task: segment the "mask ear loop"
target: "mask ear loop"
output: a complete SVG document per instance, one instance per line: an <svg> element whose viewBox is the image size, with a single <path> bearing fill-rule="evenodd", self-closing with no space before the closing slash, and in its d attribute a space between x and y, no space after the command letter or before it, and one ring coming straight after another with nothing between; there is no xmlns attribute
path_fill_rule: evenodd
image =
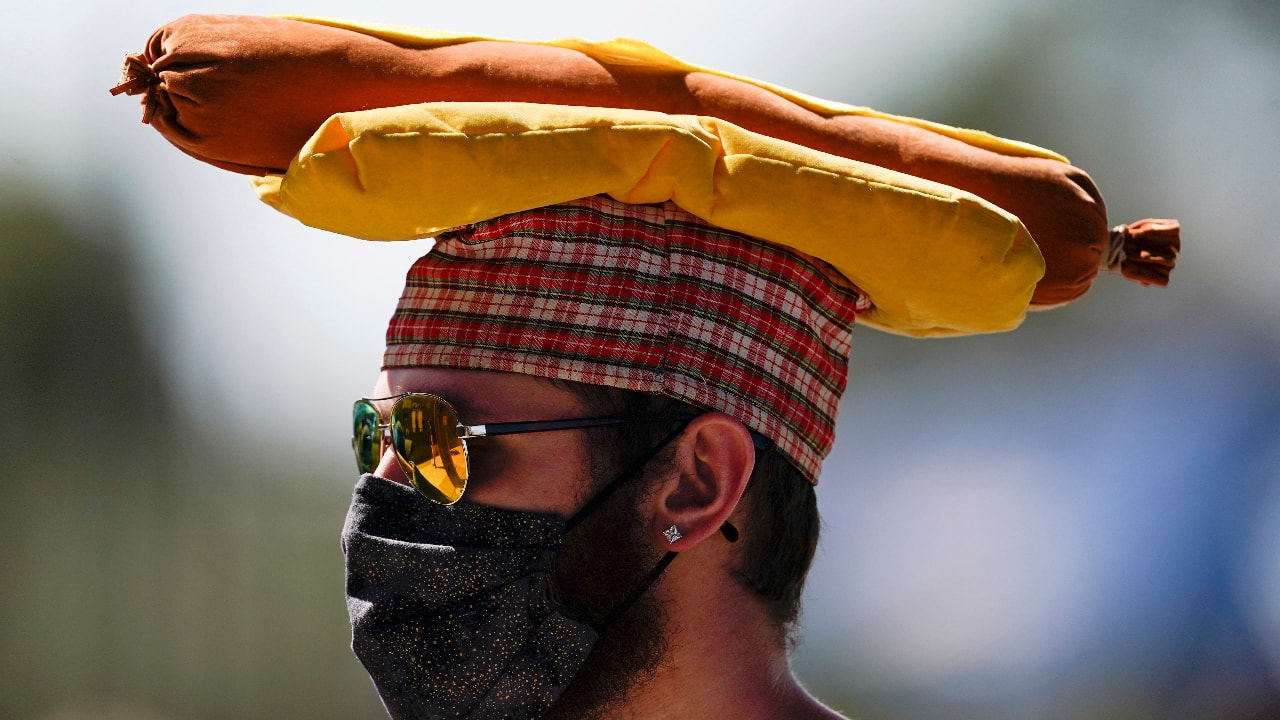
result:
<svg viewBox="0 0 1280 720"><path fill-rule="evenodd" d="M640 599L660 577L665 570L679 553L673 551L668 551L637 586L601 620L592 624L598 635L602 635Z"/></svg>
<svg viewBox="0 0 1280 720"><path fill-rule="evenodd" d="M603 635L606 630L626 613L649 589L658 579L679 553L675 551L668 551L637 586L630 592L626 598L613 608L605 618L592 625L599 635ZM738 530L727 521L719 528L721 532L729 542L736 542L738 538Z"/></svg>
<svg viewBox="0 0 1280 720"><path fill-rule="evenodd" d="M682 433L693 417L673 419L679 423L674 430L648 451L615 479L599 491L584 506L565 522L565 533L569 532L588 516L596 510L626 481L632 478L640 471L671 442Z"/></svg>
<svg viewBox="0 0 1280 720"><path fill-rule="evenodd" d="M571 530L607 500L622 484L641 470L672 441L681 434L693 418L677 418L678 427L637 460L632 466L599 492L565 523L566 533ZM607 629L625 614L656 582L679 553L674 551L668 551L649 572L639 584L601 620L591 625L598 635L603 635ZM726 520L720 527L720 531L729 542L736 542L739 536L738 529Z"/></svg>

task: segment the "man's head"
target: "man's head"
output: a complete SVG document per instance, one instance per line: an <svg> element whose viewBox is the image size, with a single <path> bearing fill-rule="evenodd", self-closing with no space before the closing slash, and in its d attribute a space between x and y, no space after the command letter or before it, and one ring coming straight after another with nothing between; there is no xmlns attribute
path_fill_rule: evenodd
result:
<svg viewBox="0 0 1280 720"><path fill-rule="evenodd" d="M516 374L432 368L409 368L384 372L377 396L413 391L434 393L451 401L465 424L604 416L630 418L637 423L620 427L478 439L470 441L471 478L463 501L571 517L618 477L628 478L566 536L555 570L555 593L578 616L598 620L625 602L669 547L686 552L704 544L712 550L697 557L718 559L700 569L707 588L737 587L741 602L758 603L777 629L779 644L797 611L800 588L816 543L817 521L811 486L775 452L758 453L745 426L721 412L704 413L689 421L691 406L661 397ZM681 597L659 587L644 595L609 629L550 716L591 717L591 712L621 702L630 688L643 681L665 657L672 622L679 622ZM386 453L376 475L407 483L392 452ZM717 531L730 518L741 531L741 541L731 546ZM674 524L684 536L670 545L661 531ZM664 449L646 463L644 457L669 437Z"/></svg>
<svg viewBox="0 0 1280 720"><path fill-rule="evenodd" d="M784 630L796 621L800 585L815 549L818 521L812 486L833 440L835 410L844 388L851 328L857 314L867 308L864 295L825 262L795 251L709 225L672 204L639 207L600 196L510 215L446 233L410 271L407 286L388 331L384 364L390 374L406 375L425 367L499 371L549 380L581 416L619 416L637 420L718 412L776 443L776 449L752 458L749 489L739 515L756 529L743 537L738 579L768 604L770 617ZM592 440L585 457L564 455L579 469L590 465L595 483L626 468L663 436L662 425L632 425L579 432ZM472 500L519 508L526 489L509 495L480 488L470 492ZM519 421L567 417L564 404L533 404ZM552 433L535 442L567 443ZM572 504L561 499L556 510L566 515Z"/></svg>
<svg viewBox="0 0 1280 720"><path fill-rule="evenodd" d="M768 643L784 649L798 613L801 587L817 544L818 520L812 485L833 439L835 410L845 382L849 335L855 316L866 307L863 294L824 261L707 224L673 205L637 206L595 197L503 217L447 233L414 267L389 331L380 397L409 392L432 392L455 404L463 424L609 416L634 421L614 427L471 440L471 476L463 502L572 516L619 475L630 478L566 537L554 571L553 591L580 616L598 620L629 598L667 551L687 554L607 632L557 706L569 718L615 703L667 657L667 641L687 618L751 608ZM396 479L398 463L388 454L377 474ZM741 532L734 544L719 532L728 521ZM758 452L753 433L772 441L773 448ZM670 544L662 531L677 527L680 537ZM648 454L668 439L655 458Z"/></svg>

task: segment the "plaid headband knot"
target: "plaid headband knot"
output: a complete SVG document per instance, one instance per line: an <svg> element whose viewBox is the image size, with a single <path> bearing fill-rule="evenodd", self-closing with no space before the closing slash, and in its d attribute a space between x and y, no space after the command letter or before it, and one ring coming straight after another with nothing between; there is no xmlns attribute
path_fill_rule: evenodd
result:
<svg viewBox="0 0 1280 720"><path fill-rule="evenodd" d="M674 205L630 205L599 196L500 217L440 234L432 250L414 264L387 333L384 367L430 366L505 371L666 395L703 408L724 411L768 438L813 483L833 442L836 409L846 382L850 335L856 315L870 307L863 294L827 263L797 251L709 225Z"/></svg>

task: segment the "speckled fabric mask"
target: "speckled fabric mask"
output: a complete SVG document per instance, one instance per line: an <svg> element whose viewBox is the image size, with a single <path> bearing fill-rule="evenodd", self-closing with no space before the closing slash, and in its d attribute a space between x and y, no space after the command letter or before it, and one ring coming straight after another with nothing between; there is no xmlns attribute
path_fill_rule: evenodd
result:
<svg viewBox="0 0 1280 720"><path fill-rule="evenodd" d="M411 488L367 474L358 481L342 537L347 566L346 597L353 632L352 647L373 680L390 716L396 720L499 719L531 720L542 716L573 678L597 641L597 632L589 624L573 619L549 597L550 568L565 533L565 521L553 515L503 510L463 502L450 506L434 504Z"/></svg>

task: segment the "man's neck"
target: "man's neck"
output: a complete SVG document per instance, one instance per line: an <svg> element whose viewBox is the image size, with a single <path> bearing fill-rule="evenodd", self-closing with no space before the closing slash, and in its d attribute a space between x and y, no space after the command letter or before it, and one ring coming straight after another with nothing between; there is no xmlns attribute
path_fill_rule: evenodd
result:
<svg viewBox="0 0 1280 720"><path fill-rule="evenodd" d="M785 633L769 620L761 604L734 582L716 583L697 571L704 563L675 561L656 589L669 612L669 654L646 682L632 691L625 705L609 715L611 720L780 720L840 720L840 716L811 697L794 678L787 658Z"/></svg>

